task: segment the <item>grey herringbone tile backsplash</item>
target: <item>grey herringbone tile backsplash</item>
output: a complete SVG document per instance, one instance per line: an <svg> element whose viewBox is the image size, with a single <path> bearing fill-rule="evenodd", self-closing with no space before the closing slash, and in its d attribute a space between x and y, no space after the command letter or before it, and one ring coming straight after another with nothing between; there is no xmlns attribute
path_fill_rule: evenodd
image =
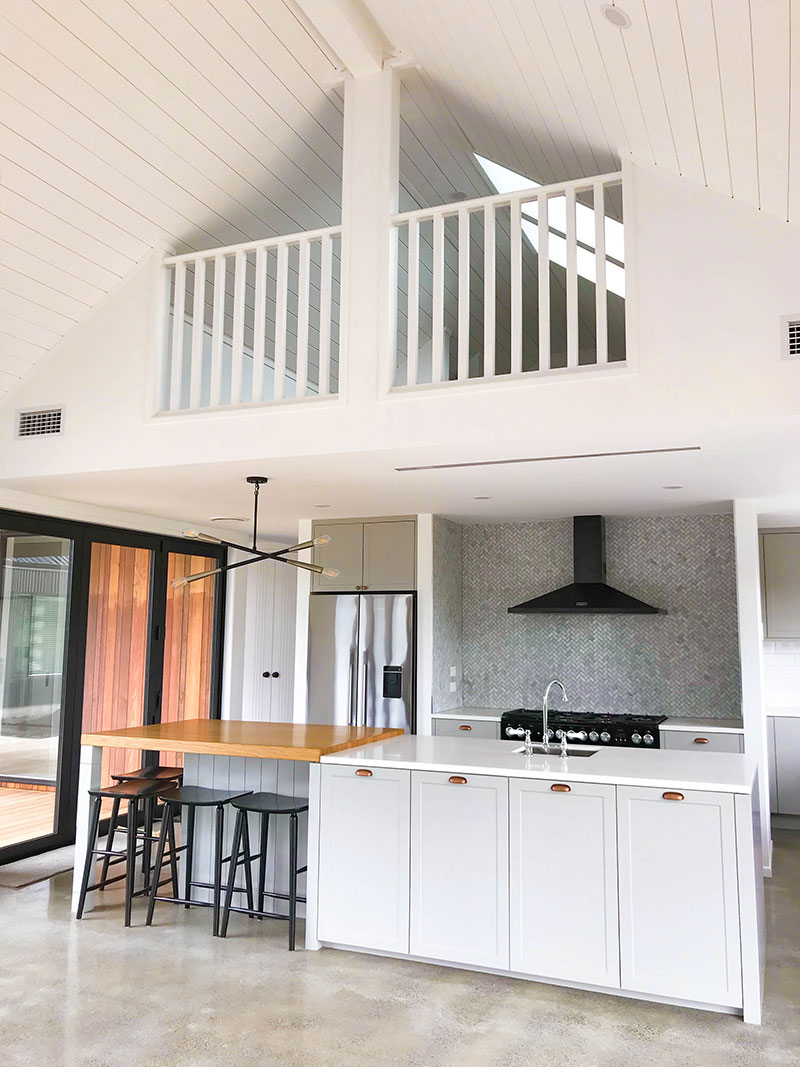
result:
<svg viewBox="0 0 800 1067"><path fill-rule="evenodd" d="M465 706L539 706L546 681L557 676L565 681L573 708L596 711L659 713L682 716L738 717L741 711L738 653L733 528L731 516L700 515L656 518L609 518L606 523L608 582L624 591L668 611L664 616L632 616L508 615L508 607L572 581L572 521L463 526L463 702ZM451 553L458 541L450 535L448 548Z"/></svg>

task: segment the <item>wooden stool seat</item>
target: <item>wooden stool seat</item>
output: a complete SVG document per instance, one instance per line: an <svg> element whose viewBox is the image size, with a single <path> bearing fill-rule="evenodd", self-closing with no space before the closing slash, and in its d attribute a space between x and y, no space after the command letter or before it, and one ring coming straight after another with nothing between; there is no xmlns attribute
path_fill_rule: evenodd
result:
<svg viewBox="0 0 800 1067"><path fill-rule="evenodd" d="M112 774L111 778L117 781L134 780L139 779L156 781L175 780L182 778L183 774L183 767L159 766L150 767L141 767L133 771L117 774Z"/></svg>
<svg viewBox="0 0 800 1067"><path fill-rule="evenodd" d="M250 794L232 801L232 807L246 811L265 814L285 814L298 813L308 810L309 805L306 799L265 792Z"/></svg>

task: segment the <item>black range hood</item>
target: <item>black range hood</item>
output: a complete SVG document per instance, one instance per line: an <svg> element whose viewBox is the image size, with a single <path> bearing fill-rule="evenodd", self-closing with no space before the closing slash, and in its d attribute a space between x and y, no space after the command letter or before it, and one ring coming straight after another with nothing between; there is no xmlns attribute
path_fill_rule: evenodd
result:
<svg viewBox="0 0 800 1067"><path fill-rule="evenodd" d="M605 553L605 533L603 516L574 516L573 530L574 579L573 583L509 608L509 613L527 614L544 613L596 614L665 614L661 610L616 589L606 584Z"/></svg>

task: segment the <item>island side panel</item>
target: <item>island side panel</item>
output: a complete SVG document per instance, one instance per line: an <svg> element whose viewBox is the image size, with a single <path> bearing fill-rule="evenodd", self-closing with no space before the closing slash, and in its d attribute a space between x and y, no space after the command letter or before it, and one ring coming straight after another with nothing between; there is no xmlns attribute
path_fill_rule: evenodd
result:
<svg viewBox="0 0 800 1067"><path fill-rule="evenodd" d="M760 814L758 789L754 789L752 796L741 794L735 795L735 814L737 845L737 867L739 899L744 1023L761 1025L765 968L766 939Z"/></svg>
<svg viewBox="0 0 800 1067"><path fill-rule="evenodd" d="M307 950L317 950L321 948L321 943L317 938L317 905L318 883L320 807L321 785L321 764L312 764L308 766L309 774L308 787L309 805L308 820L307 861L308 869L306 881L307 887L305 946Z"/></svg>
<svg viewBox="0 0 800 1067"><path fill-rule="evenodd" d="M71 909L74 915L77 909L87 850L89 846L88 837L90 802L89 790L99 788L101 784L103 747L81 745L76 821L75 847ZM85 903L84 914L94 907L94 893L89 893ZM96 864L89 884L95 883Z"/></svg>

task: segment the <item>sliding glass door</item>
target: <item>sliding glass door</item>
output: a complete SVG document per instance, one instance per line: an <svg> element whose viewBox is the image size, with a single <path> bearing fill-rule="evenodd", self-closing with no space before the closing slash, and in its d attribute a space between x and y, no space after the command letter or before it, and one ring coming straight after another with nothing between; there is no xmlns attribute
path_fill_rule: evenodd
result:
<svg viewBox="0 0 800 1067"><path fill-rule="evenodd" d="M72 539L32 532L21 529L0 529L0 849L57 835L59 818L59 767L65 723L65 683L74 546Z"/></svg>

